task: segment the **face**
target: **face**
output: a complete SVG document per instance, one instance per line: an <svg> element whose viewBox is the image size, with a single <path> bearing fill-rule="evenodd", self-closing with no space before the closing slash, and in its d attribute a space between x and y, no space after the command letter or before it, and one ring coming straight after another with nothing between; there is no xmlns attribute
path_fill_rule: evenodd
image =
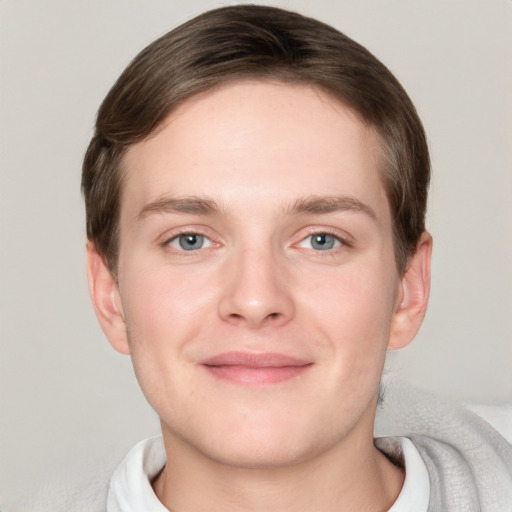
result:
<svg viewBox="0 0 512 512"><path fill-rule="evenodd" d="M387 347L394 342L395 328L404 296L403 280L396 272L389 207L379 173L379 140L349 108L313 87L243 80L190 100L170 116L155 136L131 148L124 163L125 177L120 220L120 249L117 284L112 284L113 309L118 328L102 326L117 350L131 353L137 377L146 396L161 418L165 442L184 445L214 460L251 467L286 464L308 459L342 445L348 439L371 438L378 385Z"/></svg>

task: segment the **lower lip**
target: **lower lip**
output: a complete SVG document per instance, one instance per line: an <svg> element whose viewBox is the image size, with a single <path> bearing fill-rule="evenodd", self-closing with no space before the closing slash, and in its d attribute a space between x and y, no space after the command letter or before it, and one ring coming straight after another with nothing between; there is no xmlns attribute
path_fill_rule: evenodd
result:
<svg viewBox="0 0 512 512"><path fill-rule="evenodd" d="M251 367L232 365L222 365L216 366L204 365L204 368L211 374L217 378L239 384L250 385L273 384L283 382L295 378L304 374L313 365L307 364L300 366L264 367Z"/></svg>

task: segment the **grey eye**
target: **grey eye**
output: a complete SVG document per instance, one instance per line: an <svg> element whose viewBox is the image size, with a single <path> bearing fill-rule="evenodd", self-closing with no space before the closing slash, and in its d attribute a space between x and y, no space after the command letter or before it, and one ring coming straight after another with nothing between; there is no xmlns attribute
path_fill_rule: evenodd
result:
<svg viewBox="0 0 512 512"><path fill-rule="evenodd" d="M329 234L325 233L320 233L318 234L311 235L311 245L313 249L320 250L328 250L334 248L337 241L335 237Z"/></svg>
<svg viewBox="0 0 512 512"><path fill-rule="evenodd" d="M201 235L195 234L182 234L177 237L180 248L186 251L190 251L200 249L203 247L205 241L205 237Z"/></svg>

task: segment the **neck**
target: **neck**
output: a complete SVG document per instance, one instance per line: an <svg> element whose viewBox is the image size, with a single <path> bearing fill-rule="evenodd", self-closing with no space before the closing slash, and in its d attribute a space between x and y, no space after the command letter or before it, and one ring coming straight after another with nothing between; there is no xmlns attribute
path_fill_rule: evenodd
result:
<svg viewBox="0 0 512 512"><path fill-rule="evenodd" d="M154 483L154 490L161 502L170 510L184 512L202 510L213 512L228 512L237 511L258 512L277 510L284 512L311 511L339 512L344 510L377 511L388 510L397 498L403 484L404 472L395 466L373 446L372 435L361 437L354 432L336 446L307 460L281 467L249 468L239 467L216 461L197 452L188 445L164 435L168 464Z"/></svg>

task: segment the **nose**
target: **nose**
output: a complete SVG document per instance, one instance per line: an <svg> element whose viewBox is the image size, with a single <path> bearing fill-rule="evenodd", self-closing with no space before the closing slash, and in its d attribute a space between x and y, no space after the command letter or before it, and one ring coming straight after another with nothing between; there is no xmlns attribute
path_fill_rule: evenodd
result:
<svg viewBox="0 0 512 512"><path fill-rule="evenodd" d="M270 250L266 251L257 251L248 249L228 260L222 277L222 295L219 302L219 314L222 319L234 325L245 325L249 328L254 329L269 325L276 326L284 325L294 316L294 303L291 291L291 284L284 270Z"/></svg>

